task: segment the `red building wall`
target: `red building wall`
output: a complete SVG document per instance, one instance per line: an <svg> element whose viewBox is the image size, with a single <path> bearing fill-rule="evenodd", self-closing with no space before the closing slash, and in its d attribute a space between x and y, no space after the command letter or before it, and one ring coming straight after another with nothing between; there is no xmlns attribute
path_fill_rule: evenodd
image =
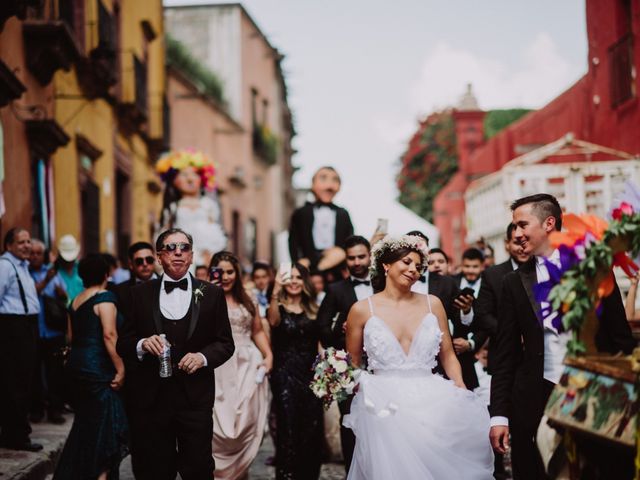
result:
<svg viewBox="0 0 640 480"><path fill-rule="evenodd" d="M459 253L465 246L466 230L455 225L466 225L463 196L468 185L477 175L491 173L500 169L505 163L529 150L556 140L571 131L577 138L634 154L640 154L640 107L638 103L640 86L640 0L586 0L586 11L588 46L588 72L571 87L541 109L530 113L502 131L468 156L461 155L459 159L459 172L445 188L440 191L434 202L434 221L441 233L441 247L452 254L455 262L459 261ZM635 78L628 81L632 84L632 97L619 105L612 105L612 86L615 79L612 73L612 48L623 38L628 38L632 51L631 60L636 72ZM464 133L464 128L455 128L458 134Z"/></svg>

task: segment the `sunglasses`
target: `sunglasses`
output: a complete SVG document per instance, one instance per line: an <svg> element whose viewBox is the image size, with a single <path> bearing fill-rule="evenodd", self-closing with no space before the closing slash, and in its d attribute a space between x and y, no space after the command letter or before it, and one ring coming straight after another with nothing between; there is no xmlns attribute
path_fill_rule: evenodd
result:
<svg viewBox="0 0 640 480"><path fill-rule="evenodd" d="M151 256L146 256L148 257L139 257L134 259L134 264L139 267L140 267L146 263L146 264L151 265L154 263L155 259Z"/></svg>
<svg viewBox="0 0 640 480"><path fill-rule="evenodd" d="M179 242L177 243L172 243L164 244L162 250L170 252L174 252L179 249L182 252L189 252L192 250L192 246L188 243L185 243Z"/></svg>

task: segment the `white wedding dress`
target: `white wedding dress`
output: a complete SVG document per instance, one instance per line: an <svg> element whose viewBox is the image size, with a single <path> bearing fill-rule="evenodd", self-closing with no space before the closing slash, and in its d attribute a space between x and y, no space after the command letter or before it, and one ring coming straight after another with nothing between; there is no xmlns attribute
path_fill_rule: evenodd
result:
<svg viewBox="0 0 640 480"><path fill-rule="evenodd" d="M364 327L364 345L367 353L369 372L362 372L359 378L359 389L352 404L350 414L344 417L344 424L353 430L356 436L355 452L347 480L489 480L493 478L493 454L489 441L490 420L486 405L482 399L472 392L458 387L451 381L432 373L440 347L442 333L427 296L428 311L414 335L408 354L406 353L384 320L374 314L372 302L369 298L371 316Z"/></svg>

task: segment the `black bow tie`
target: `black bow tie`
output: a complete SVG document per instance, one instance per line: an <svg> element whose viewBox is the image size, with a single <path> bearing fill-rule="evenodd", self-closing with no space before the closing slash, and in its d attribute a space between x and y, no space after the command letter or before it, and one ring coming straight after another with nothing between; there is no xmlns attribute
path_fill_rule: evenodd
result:
<svg viewBox="0 0 640 480"><path fill-rule="evenodd" d="M421 275L419 278L419 281L423 283L427 282L426 281L426 277L425 275Z"/></svg>
<svg viewBox="0 0 640 480"><path fill-rule="evenodd" d="M165 280L164 284L164 288L167 294L171 293L174 289L178 288L186 291L188 288L188 282L187 278L183 278L182 280L175 282L171 281L167 281Z"/></svg>
<svg viewBox="0 0 640 480"><path fill-rule="evenodd" d="M336 205L332 203L326 203L318 201L317 201L313 204L315 208L326 207L331 208L329 209L335 210L337 209Z"/></svg>
<svg viewBox="0 0 640 480"><path fill-rule="evenodd" d="M370 286L371 284L370 280L361 280L353 278L351 280L353 286L363 285Z"/></svg>

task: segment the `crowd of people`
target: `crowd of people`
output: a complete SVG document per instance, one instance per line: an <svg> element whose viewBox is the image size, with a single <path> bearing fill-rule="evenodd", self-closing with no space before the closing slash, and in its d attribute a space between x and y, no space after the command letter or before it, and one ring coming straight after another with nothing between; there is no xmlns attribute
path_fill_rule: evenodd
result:
<svg viewBox="0 0 640 480"><path fill-rule="evenodd" d="M512 205L513 219L505 219L504 247L509 259L495 266L493 248L481 241L464 251L458 263L440 248L430 248L428 238L418 230L393 239L380 230L371 239L355 234L347 211L332 204L342 182L333 167L323 167L313 178L312 191L316 199L297 210L292 217L289 243L291 260L276 268L265 261L246 266L232 251L215 252L207 266L193 264L194 243L190 233L174 227L160 233L154 245L140 241L129 246L127 269L109 254L80 254L81 246L70 234L61 237L52 251L19 226L6 232L0 264L0 356L1 447L36 452L43 447L30 439L31 422L65 423L64 411L74 411L73 425L56 469L54 479L116 478L121 460L131 453L134 476L141 479L208 479L244 479L268 431L274 442L276 479L317 479L327 451L322 404L309 387L319 348L348 349L355 366L363 367L359 392L338 404L342 455L348 479L425 478L509 478L503 460L510 447L514 479L545 478L544 467L536 448L536 431L549 393L559 379L568 335L538 321L539 307L532 295L532 285L548 276L541 258L556 258L548 236L561 228L562 214L556 199L546 193L520 199ZM599 348L608 352L629 351L635 346L617 289L605 302ZM624 479L629 463L624 453L612 451L613 462L594 462L595 472L613 468ZM629 297L635 301L636 279ZM636 314L629 303L628 316Z"/></svg>

